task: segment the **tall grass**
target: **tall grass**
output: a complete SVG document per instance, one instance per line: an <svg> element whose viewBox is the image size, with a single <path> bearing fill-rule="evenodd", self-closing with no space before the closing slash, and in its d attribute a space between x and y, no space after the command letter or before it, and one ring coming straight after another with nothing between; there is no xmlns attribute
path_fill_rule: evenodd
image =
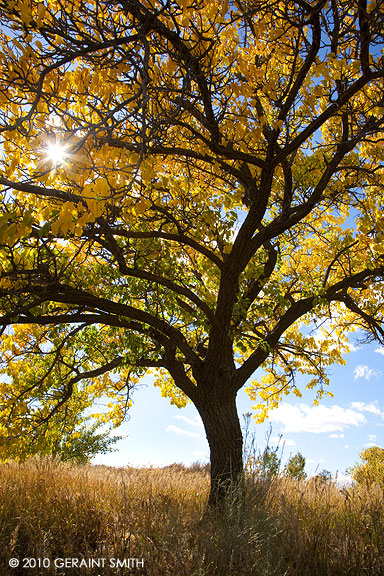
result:
<svg viewBox="0 0 384 576"><path fill-rule="evenodd" d="M125 568L115 569L106 564L101 570L93 568L53 569L54 558L143 558L145 566L133 572L138 576L292 576L378 576L384 573L384 498L379 486L368 489L339 489L335 484L312 480L299 482L280 477L247 476L245 483L245 493L232 494L220 515L204 515L209 489L207 469L196 467L189 469L179 465L158 469L115 469L98 466L74 466L49 458L33 458L22 464L10 463L0 464L0 574L6 576L15 576L31 574L101 576L133 573ZM13 557L49 558L52 567L38 569L8 568L8 560Z"/></svg>

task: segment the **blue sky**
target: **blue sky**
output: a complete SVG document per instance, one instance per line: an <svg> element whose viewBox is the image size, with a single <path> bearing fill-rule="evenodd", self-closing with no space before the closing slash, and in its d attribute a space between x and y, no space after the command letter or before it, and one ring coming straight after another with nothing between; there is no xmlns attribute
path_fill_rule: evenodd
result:
<svg viewBox="0 0 384 576"><path fill-rule="evenodd" d="M277 409L271 411L268 420L262 424L252 424L251 431L255 436L257 447L263 449L266 443L265 438L271 425L272 429L270 444L275 446L282 434L281 444L285 442L283 460L300 450L306 460L306 470L311 475L325 468L343 480L346 468L354 464L362 450L373 445L384 446L384 349L376 343L352 346L352 351L344 357L348 363L344 366L335 365L330 370L330 390L335 394L333 398L325 397L317 407L313 406L314 392L304 390L302 398L287 396ZM115 432L127 436L117 444L118 451L94 458L94 463L116 466L160 466L175 462L191 463L198 460L204 462L208 461L209 455L208 447L201 421L193 404L181 409L170 405L169 401L161 396L160 390L152 385L152 379L148 377L142 381L142 386L133 393L133 405L130 411L130 419ZM239 393L237 403L240 416L251 411L252 403L243 388ZM310 378L302 376L297 382L303 386Z"/></svg>

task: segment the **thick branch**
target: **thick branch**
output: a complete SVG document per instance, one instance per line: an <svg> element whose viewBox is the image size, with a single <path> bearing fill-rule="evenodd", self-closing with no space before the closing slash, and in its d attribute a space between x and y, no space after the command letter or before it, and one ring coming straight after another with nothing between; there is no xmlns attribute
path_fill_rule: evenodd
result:
<svg viewBox="0 0 384 576"><path fill-rule="evenodd" d="M146 270L130 268L127 266L123 252L113 237L112 232L105 223L103 227L103 232L106 238L106 242L104 242L99 238L96 240L110 251L116 259L121 273L126 276L144 279L152 283L166 287L176 294L182 295L195 304L206 316L211 322L213 319L213 313L209 306L203 301L193 292L187 288L176 283L169 279Z"/></svg>
<svg viewBox="0 0 384 576"><path fill-rule="evenodd" d="M74 384L84 379L93 378L97 377L110 371L120 365L123 360L123 358L119 356L110 362L100 367L93 370L89 370L81 373L70 379L66 387L65 393L61 398L59 402L54 406L47 416L40 420L38 424L40 426L44 423L48 422L61 407L72 397Z"/></svg>
<svg viewBox="0 0 384 576"><path fill-rule="evenodd" d="M97 297L86 291L66 286L58 283L55 287L55 291L46 294L46 301L65 303L75 305L84 305L88 307L141 322L150 326L160 333L168 337L184 354L188 362L197 364L201 362L199 358L189 345L185 337L175 328L165 321L158 318L147 312L122 303L114 302L105 298Z"/></svg>
<svg viewBox="0 0 384 576"><path fill-rule="evenodd" d="M19 315L16 311L0 317L0 326L6 326L16 324L45 325L70 324L75 324L80 323L85 325L100 324L130 329L143 334L148 334L148 330L143 329L143 325L139 323L125 320L120 317L115 315L99 313L95 314L89 313L89 314L78 312L64 314L35 316L34 314L30 313L26 315Z"/></svg>
<svg viewBox="0 0 384 576"><path fill-rule="evenodd" d="M317 11L311 15L312 33L312 42L311 47L305 59L303 64L298 73L291 89L282 107L278 117L279 120L285 120L286 117L298 94L301 87L311 67L315 60L320 47L321 35L321 31L319 14L323 5L326 3L324 1L317 5Z"/></svg>
<svg viewBox="0 0 384 576"><path fill-rule="evenodd" d="M235 328L240 325L243 319L245 319L248 311L252 304L256 299L258 295L261 291L265 282L272 274L277 262L278 251L267 241L266 246L268 250L268 258L263 268L263 273L256 279L252 280L248 290L243 296L240 301L241 307L241 313L232 326Z"/></svg>
<svg viewBox="0 0 384 576"><path fill-rule="evenodd" d="M370 330L380 343L384 345L384 330L377 320L372 316L361 309L349 294L345 294L344 296L340 297L340 301L344 303L347 308L362 318L366 323Z"/></svg>
<svg viewBox="0 0 384 576"><path fill-rule="evenodd" d="M65 192L61 190L43 187L32 184L25 182L21 182L17 183L0 176L0 184L1 184L12 189L17 190L38 196L44 196L65 201L69 201L77 203L82 202L86 206L84 199L80 196L69 192Z"/></svg>
<svg viewBox="0 0 384 576"><path fill-rule="evenodd" d="M316 298L312 297L308 297L298 301L291 305L258 347L249 357L236 372L236 382L239 390L246 381L265 360L268 356L271 348L274 348L285 331L301 317L312 310L315 306ZM361 286L367 278L381 277L384 278L384 266L380 266L374 269L366 269L360 272L347 277L331 286L325 291L322 297L330 302L344 299L348 288L357 288Z"/></svg>
<svg viewBox="0 0 384 576"><path fill-rule="evenodd" d="M182 233L174 234L155 230L148 232L132 231L119 227L113 227L111 230L112 234L129 239L145 239L158 238L178 242L189 246L205 256L215 264L220 270L222 266L222 260L215 254L205 246L202 245L192 238L189 237Z"/></svg>
<svg viewBox="0 0 384 576"><path fill-rule="evenodd" d="M329 119L344 105L367 84L373 80L381 78L384 78L384 70L375 72L371 72L360 77L347 89L323 112L318 116L288 144L284 147L280 153L275 157L274 162L275 165L281 163L283 159L287 157L296 150L300 148L302 144L306 141Z"/></svg>

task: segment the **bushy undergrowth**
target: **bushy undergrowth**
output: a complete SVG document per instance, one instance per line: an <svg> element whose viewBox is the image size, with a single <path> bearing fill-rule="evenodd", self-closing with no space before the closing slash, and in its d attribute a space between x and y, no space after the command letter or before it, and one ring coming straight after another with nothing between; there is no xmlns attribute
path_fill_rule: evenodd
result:
<svg viewBox="0 0 384 576"><path fill-rule="evenodd" d="M232 495L219 514L204 514L209 488L208 470L196 466L191 469L176 465L161 469L114 469L97 466L75 466L49 458L33 458L22 464L10 463L0 464L0 573L5 576L16 576L29 574L102 576L133 573L125 568L109 567L108 561L103 568L53 569L54 558L103 559L143 558L145 566L134 571L137 575L156 576L360 576L378 576L384 573L384 494L380 487L339 489L335 484L315 480L297 481L287 478L249 475L245 482L245 490ZM8 568L8 560L12 558L47 558L51 560L51 568Z"/></svg>

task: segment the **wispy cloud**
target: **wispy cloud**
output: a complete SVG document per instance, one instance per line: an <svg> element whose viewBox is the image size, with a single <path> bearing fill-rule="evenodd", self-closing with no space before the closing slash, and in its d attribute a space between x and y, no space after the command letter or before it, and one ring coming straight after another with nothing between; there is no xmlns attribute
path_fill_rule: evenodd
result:
<svg viewBox="0 0 384 576"><path fill-rule="evenodd" d="M200 437L200 434L195 432L191 432L187 430L185 430L177 426L173 425L169 425L166 429L167 432L171 432L176 434L179 435L184 435L192 438L196 438Z"/></svg>
<svg viewBox="0 0 384 576"><path fill-rule="evenodd" d="M174 418L182 421L193 426L197 426L198 427L203 428L203 424L200 418L201 417L196 416L194 419L190 418L183 415L175 415Z"/></svg>
<svg viewBox="0 0 384 576"><path fill-rule="evenodd" d="M357 345L350 341L348 341L349 352L355 352L359 350L360 348L361 347Z"/></svg>
<svg viewBox="0 0 384 576"><path fill-rule="evenodd" d="M372 377L379 378L380 378L381 374L381 372L377 370L375 370L366 365L357 365L354 371L354 376L355 380L361 378L369 381Z"/></svg>
<svg viewBox="0 0 384 576"><path fill-rule="evenodd" d="M378 348L377 349L376 347L375 352L380 354L383 355L384 355L384 346Z"/></svg>
<svg viewBox="0 0 384 576"><path fill-rule="evenodd" d="M344 433L333 433L328 436L328 437L334 439L343 439L344 437Z"/></svg>
<svg viewBox="0 0 384 576"><path fill-rule="evenodd" d="M366 412L377 415L384 419L384 412L380 410L377 400L373 402L368 403L360 402L352 402L350 406L352 410L357 410L360 412Z"/></svg>
<svg viewBox="0 0 384 576"><path fill-rule="evenodd" d="M293 440L288 438L284 438L279 436L274 436L269 439L271 444L276 444L288 446L295 446L296 444L297 443Z"/></svg>
<svg viewBox="0 0 384 576"><path fill-rule="evenodd" d="M343 432L346 427L351 426L360 426L366 422L365 416L357 409L346 409L336 405L330 406L309 406L305 404L293 405L287 403L283 403L276 409L271 411L269 418L270 421L283 425L283 433L292 433L309 432L317 434L328 433Z"/></svg>

